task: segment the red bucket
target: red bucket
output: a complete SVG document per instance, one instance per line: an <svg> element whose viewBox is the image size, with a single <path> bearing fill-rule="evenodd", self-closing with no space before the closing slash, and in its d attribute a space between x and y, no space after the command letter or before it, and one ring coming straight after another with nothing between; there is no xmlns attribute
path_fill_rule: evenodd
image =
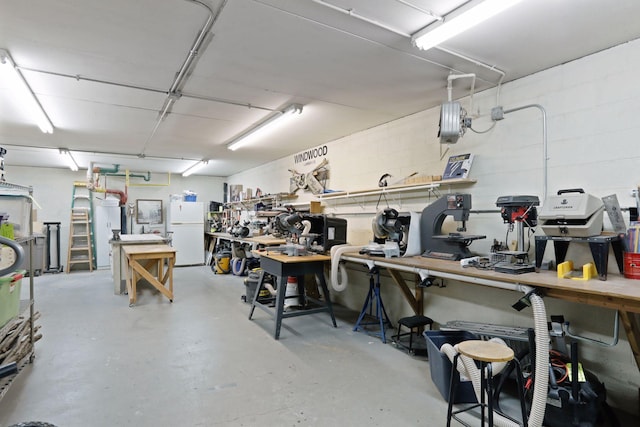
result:
<svg viewBox="0 0 640 427"><path fill-rule="evenodd" d="M624 277L631 279L636 279L640 280L640 253L624 252Z"/></svg>

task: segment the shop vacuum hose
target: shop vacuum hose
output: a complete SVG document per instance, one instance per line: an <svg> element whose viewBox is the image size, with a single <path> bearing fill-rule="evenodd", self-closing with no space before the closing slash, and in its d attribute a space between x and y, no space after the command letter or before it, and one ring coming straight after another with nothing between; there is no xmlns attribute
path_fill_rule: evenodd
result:
<svg viewBox="0 0 640 427"><path fill-rule="evenodd" d="M532 427L542 427L547 397L548 382L549 338L546 317L546 310L541 297L532 292L529 297L533 311L534 321L536 346L534 387L533 398L527 426ZM463 355L459 356L457 370L463 375L471 379L478 402L481 402L480 389L480 371L473 360ZM521 425L497 413L494 413L494 425L498 427L515 427ZM445 343L440 350L447 355L451 362L457 353L454 346ZM494 375L500 372L504 367L505 363L493 363L493 370ZM491 341L505 342L499 339L492 338Z"/></svg>
<svg viewBox="0 0 640 427"><path fill-rule="evenodd" d="M3 269L0 269L0 276L13 272L17 267L23 264L25 257L24 251L21 245L16 242L17 241L0 236L0 245L6 245L10 247L15 253L15 258L13 263L9 266Z"/></svg>
<svg viewBox="0 0 640 427"><path fill-rule="evenodd" d="M345 290L348 284L348 278L346 268L340 262L342 254L346 252L356 252L362 249L364 246L354 246L346 244L342 245L336 245L331 247L330 256L331 254L331 274L330 281L333 289L338 292ZM337 275L339 271L340 276Z"/></svg>

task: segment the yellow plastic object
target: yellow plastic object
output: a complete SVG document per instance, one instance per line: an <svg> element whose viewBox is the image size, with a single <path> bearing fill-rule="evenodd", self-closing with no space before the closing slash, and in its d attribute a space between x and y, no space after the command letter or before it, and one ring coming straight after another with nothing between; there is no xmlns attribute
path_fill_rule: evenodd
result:
<svg viewBox="0 0 640 427"><path fill-rule="evenodd" d="M557 270L557 278L565 278L575 280L581 280L585 281L597 276L597 271L593 263L587 263L582 266L582 276L577 276L575 271L573 269L573 261L566 261L558 265Z"/></svg>

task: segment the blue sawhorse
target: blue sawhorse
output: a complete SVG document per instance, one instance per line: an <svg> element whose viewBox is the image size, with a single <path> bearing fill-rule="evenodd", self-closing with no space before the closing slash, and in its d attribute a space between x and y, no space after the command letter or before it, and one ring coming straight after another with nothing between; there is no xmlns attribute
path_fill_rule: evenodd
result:
<svg viewBox="0 0 640 427"><path fill-rule="evenodd" d="M369 286L369 290L362 309L357 321L352 331L357 331L362 327L368 325L379 325L380 329L380 337L382 342L386 344L385 323L391 325L390 321L383 304L380 293L380 275L379 268L374 266L369 271L370 280ZM372 322L363 322L365 315L368 315L377 320Z"/></svg>

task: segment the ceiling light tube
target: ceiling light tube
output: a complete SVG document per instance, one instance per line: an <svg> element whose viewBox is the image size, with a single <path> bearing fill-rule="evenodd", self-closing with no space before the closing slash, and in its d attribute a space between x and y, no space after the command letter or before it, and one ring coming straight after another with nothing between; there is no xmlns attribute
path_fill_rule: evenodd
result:
<svg viewBox="0 0 640 427"><path fill-rule="evenodd" d="M63 158L69 168L73 171L78 171L79 168L77 163L69 150L64 148L59 149L60 154Z"/></svg>
<svg viewBox="0 0 640 427"><path fill-rule="evenodd" d="M15 64L8 51L0 48L0 66L3 68L8 70L12 74L12 78L17 86L21 88L22 95L20 101L29 112L30 117L35 120L36 123L42 132L50 134L53 133L53 126L50 120L39 101L19 69Z"/></svg>
<svg viewBox="0 0 640 427"><path fill-rule="evenodd" d="M283 110L277 112L255 126L246 131L239 136L235 138L232 142L227 145L227 149L234 151L241 147L246 145L261 136L263 136L286 122L302 113L303 106L299 104L292 104Z"/></svg>
<svg viewBox="0 0 640 427"><path fill-rule="evenodd" d="M208 160L201 160L196 163L185 170L182 174L183 177L187 177L198 171L208 164Z"/></svg>
<svg viewBox="0 0 640 427"><path fill-rule="evenodd" d="M522 0L486 0L478 4L477 3L470 8L459 13L452 17L446 16L440 24L433 24L426 27L412 36L412 40L415 46L423 50L428 50L457 35L475 26L521 1Z"/></svg>

